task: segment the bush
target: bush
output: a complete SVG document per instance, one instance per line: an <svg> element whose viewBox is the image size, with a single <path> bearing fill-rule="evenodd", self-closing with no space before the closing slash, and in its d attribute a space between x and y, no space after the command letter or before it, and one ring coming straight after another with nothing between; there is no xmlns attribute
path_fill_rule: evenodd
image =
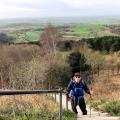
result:
<svg viewBox="0 0 120 120"><path fill-rule="evenodd" d="M13 37L9 36L8 36L4 33L0 33L0 43L9 43L13 41L15 39Z"/></svg>
<svg viewBox="0 0 120 120"><path fill-rule="evenodd" d="M97 110L101 110L101 111L110 113L112 115L116 115L120 116L120 101L114 101L100 100L102 101L97 101L92 103L92 106Z"/></svg>
<svg viewBox="0 0 120 120"><path fill-rule="evenodd" d="M104 52L102 51L109 53L111 51L116 52L114 51L119 51L120 49L120 37L114 36L103 36L105 37L94 38L86 39L82 39L84 40L80 41L82 44L86 44L91 48L95 50L101 51Z"/></svg>
<svg viewBox="0 0 120 120"><path fill-rule="evenodd" d="M84 55L85 54L83 54L79 52L73 52L68 56L67 61L71 68L72 72L73 75L75 72L86 71L87 71L91 69L91 66L87 64L86 63L86 59Z"/></svg>
<svg viewBox="0 0 120 120"><path fill-rule="evenodd" d="M70 78L70 67L66 64L65 63L63 64L54 63L50 65L47 70L45 75L46 87L48 88L52 88L50 89L57 87L66 87Z"/></svg>
<svg viewBox="0 0 120 120"><path fill-rule="evenodd" d="M73 42L75 41L60 41L57 43L57 47L58 47L60 51L67 51L72 50L73 47L75 43Z"/></svg>
<svg viewBox="0 0 120 120"><path fill-rule="evenodd" d="M105 104L105 110L109 113L113 114L118 115L120 116L120 102L114 101L110 101L112 102L109 102Z"/></svg>

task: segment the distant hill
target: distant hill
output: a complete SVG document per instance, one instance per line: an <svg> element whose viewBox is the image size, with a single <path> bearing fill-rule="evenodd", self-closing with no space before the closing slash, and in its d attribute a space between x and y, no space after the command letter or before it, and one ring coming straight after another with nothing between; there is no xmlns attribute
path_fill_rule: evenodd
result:
<svg viewBox="0 0 120 120"><path fill-rule="evenodd" d="M45 18L24 18L18 19L20 18L6 19L0 19L0 26L10 25L11 24L26 23L36 23L43 24L50 23L57 24L72 23L87 23L102 24L120 24L120 18L119 16L107 17L101 16L103 17L89 17L85 16L87 17L53 17L49 18L51 17Z"/></svg>

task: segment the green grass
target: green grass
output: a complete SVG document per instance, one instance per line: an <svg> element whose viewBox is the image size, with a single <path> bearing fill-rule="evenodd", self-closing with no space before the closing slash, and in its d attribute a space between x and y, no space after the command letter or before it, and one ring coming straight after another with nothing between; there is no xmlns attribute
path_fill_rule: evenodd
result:
<svg viewBox="0 0 120 120"><path fill-rule="evenodd" d="M40 38L40 36L42 32L38 31L29 31L31 32L27 32L26 35L26 40L29 41L38 41Z"/></svg>
<svg viewBox="0 0 120 120"><path fill-rule="evenodd" d="M117 35L115 34L110 32L110 30L105 28L103 25L95 24L80 24L76 26L77 27L72 28L72 32L65 32L65 35L71 35L83 37L95 37L102 36L113 35Z"/></svg>
<svg viewBox="0 0 120 120"><path fill-rule="evenodd" d="M65 111L64 109L63 111L63 115L62 120L76 120L75 115L74 113L69 110Z"/></svg>
<svg viewBox="0 0 120 120"><path fill-rule="evenodd" d="M33 110L32 112L24 113L25 112L20 112L10 113L6 115L2 115L0 116L0 120L14 120L12 119L17 120L58 120L59 116L58 118L59 114L58 113L54 113L49 111L44 111L40 113L35 113ZM62 120L75 120L75 114L69 110L67 111L63 110L62 116Z"/></svg>
<svg viewBox="0 0 120 120"><path fill-rule="evenodd" d="M83 37L88 36L94 36L96 32L97 31L101 29L101 26L97 25L86 24L83 24L79 25L72 29L74 30L71 32L67 32L64 34L70 35L83 36ZM95 32L94 33L94 31L95 31Z"/></svg>
<svg viewBox="0 0 120 120"><path fill-rule="evenodd" d="M102 24L106 22L107 21L95 21L93 22L81 24L76 23L76 25L72 28L71 29L72 31L67 32L63 33L66 35L79 36L84 38L89 37L95 37L110 36L118 35L119 34L112 33L109 28L107 28ZM40 38L40 34L41 36L42 31L38 31L38 29L36 32L36 28L38 27L39 29L40 25L36 26L31 24L30 26L30 24L26 25L23 24L23 25L14 26L14 25L10 27L6 27L1 29L1 32L4 32L11 36L13 36L15 38L15 42L33 41L38 41ZM27 28L27 32L26 30Z"/></svg>
<svg viewBox="0 0 120 120"><path fill-rule="evenodd" d="M95 24L99 24L103 25L110 24L111 25L116 24L120 24L120 19L102 19L100 20L95 20L90 23Z"/></svg>
<svg viewBox="0 0 120 120"><path fill-rule="evenodd" d="M111 115L115 115L120 116L120 101L111 101L103 100L99 100L101 101L96 101L92 103L92 108L93 106L96 110L100 110L101 111L110 113Z"/></svg>
<svg viewBox="0 0 120 120"><path fill-rule="evenodd" d="M14 31L12 32L7 32L6 31L7 35L11 36L15 39L14 42L18 42L31 41L38 41L40 38L42 31L26 31L28 32L21 31L17 32L19 31Z"/></svg>

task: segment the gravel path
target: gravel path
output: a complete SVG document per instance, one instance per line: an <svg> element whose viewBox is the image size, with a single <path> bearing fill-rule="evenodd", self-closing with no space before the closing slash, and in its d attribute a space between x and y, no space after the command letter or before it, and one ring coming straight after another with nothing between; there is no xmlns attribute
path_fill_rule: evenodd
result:
<svg viewBox="0 0 120 120"><path fill-rule="evenodd" d="M96 111L92 109L91 110L91 116L90 113L90 106L87 106L87 108L88 114L86 115L82 115L82 114L78 106L77 107L78 111L77 120L120 120L120 117L112 116L111 116L106 113L101 113L103 112ZM63 108L67 109L66 108L66 97L64 94L62 98L63 103L62 104ZM71 109L71 105L69 101L68 103L68 109L72 110ZM56 99L59 103L59 95L56 95Z"/></svg>

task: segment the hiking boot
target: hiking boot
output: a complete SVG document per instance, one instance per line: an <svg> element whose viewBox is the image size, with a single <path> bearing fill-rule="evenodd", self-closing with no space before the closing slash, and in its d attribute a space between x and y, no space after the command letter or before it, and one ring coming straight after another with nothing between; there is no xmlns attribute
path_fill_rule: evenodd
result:
<svg viewBox="0 0 120 120"><path fill-rule="evenodd" d="M82 113L84 114L82 115L87 115L87 111Z"/></svg>
<svg viewBox="0 0 120 120"><path fill-rule="evenodd" d="M77 116L78 112L77 111L73 113L75 113Z"/></svg>

